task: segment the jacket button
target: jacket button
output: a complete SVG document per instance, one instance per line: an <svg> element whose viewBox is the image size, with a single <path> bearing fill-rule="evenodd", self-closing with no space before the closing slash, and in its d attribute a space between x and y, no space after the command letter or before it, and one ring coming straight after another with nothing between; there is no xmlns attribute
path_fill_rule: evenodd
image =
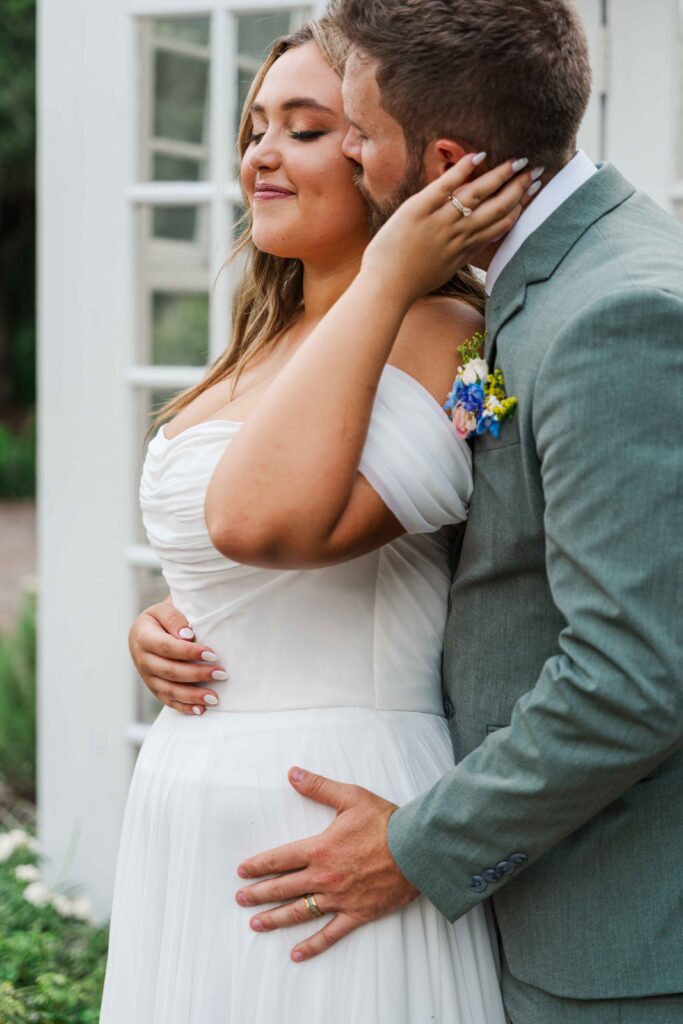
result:
<svg viewBox="0 0 683 1024"><path fill-rule="evenodd" d="M449 720L453 718L454 714L454 706L448 695L445 695L443 701L443 706L445 717Z"/></svg>
<svg viewBox="0 0 683 1024"><path fill-rule="evenodd" d="M497 871L502 875L507 875L513 873L515 869L515 865L509 860L503 860L495 865Z"/></svg>
<svg viewBox="0 0 683 1024"><path fill-rule="evenodd" d="M514 864L515 868L520 866L526 862L528 858L526 854L522 853L514 853L510 855L509 860Z"/></svg>
<svg viewBox="0 0 683 1024"><path fill-rule="evenodd" d="M488 886L487 881L480 875L473 875L470 879L468 884L471 889L476 892L482 892L486 890Z"/></svg>
<svg viewBox="0 0 683 1024"><path fill-rule="evenodd" d="M488 868L484 870L483 875L487 882L492 883L498 882L500 879L500 875L499 871L495 868Z"/></svg>

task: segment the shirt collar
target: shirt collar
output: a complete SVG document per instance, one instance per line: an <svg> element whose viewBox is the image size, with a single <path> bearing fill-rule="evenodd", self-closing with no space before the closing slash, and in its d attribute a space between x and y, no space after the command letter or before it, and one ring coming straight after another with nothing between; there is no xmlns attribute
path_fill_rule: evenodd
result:
<svg viewBox="0 0 683 1024"><path fill-rule="evenodd" d="M597 168L582 150L578 150L574 157L554 176L525 210L513 228L506 237L494 256L486 274L485 288L487 297L491 295L496 282L505 267L530 235L540 227L571 195L597 172Z"/></svg>

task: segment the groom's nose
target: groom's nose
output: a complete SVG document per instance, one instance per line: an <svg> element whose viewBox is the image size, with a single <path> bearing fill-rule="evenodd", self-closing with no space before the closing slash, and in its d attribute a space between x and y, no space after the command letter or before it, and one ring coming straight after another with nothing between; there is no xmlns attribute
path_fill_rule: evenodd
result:
<svg viewBox="0 0 683 1024"><path fill-rule="evenodd" d="M361 165L362 148L360 142L360 137L358 131L352 126L349 127L342 143L342 152L348 158Z"/></svg>

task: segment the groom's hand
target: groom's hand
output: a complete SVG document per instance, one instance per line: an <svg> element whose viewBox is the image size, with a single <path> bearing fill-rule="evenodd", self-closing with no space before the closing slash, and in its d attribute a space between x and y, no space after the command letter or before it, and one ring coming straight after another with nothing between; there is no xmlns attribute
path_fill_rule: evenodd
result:
<svg viewBox="0 0 683 1024"><path fill-rule="evenodd" d="M311 920L311 914L304 897L312 894L322 914L335 914L324 927L292 950L291 957L297 962L309 959L326 950L358 927L410 903L419 891L401 874L390 853L387 842L387 823L397 806L360 787L339 783L294 767L289 774L289 781L301 795L334 808L338 814L330 826L320 835L271 850L248 859L239 866L238 873L243 879L275 874L279 876L244 887L236 895L237 902L244 907L292 900L281 906L261 913L251 919L251 927L256 931L268 931Z"/></svg>

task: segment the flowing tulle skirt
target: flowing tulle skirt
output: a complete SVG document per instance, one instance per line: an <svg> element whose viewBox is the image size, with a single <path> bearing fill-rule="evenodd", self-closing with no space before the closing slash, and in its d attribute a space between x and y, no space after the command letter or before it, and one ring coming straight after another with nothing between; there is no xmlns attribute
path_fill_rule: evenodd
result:
<svg viewBox="0 0 683 1024"><path fill-rule="evenodd" d="M355 708L336 708L258 713L207 712L201 717L185 717L166 706L157 718L140 751L127 801L117 869L101 1024L476 1024L504 1024L496 960L482 905L452 925L424 898L352 934L322 956L298 965L288 955L295 943L324 924L324 920L265 934L254 933L247 922L254 911L238 907L233 896L241 883L235 867L249 855L324 830L335 812L299 796L287 782L287 770L296 764L335 779L360 784L401 805L431 786L453 763L446 722L436 715Z"/></svg>

